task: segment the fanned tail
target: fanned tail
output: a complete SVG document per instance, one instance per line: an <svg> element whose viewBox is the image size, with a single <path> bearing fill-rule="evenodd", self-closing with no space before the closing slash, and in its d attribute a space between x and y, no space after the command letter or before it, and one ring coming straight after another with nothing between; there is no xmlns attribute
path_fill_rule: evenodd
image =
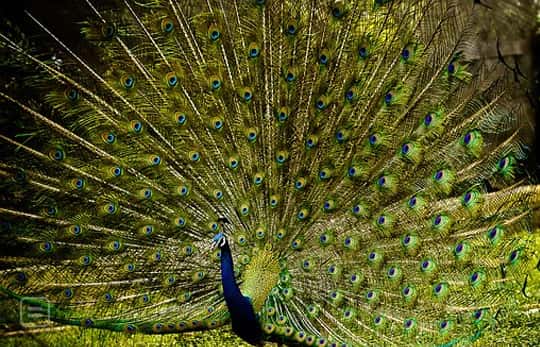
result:
<svg viewBox="0 0 540 347"><path fill-rule="evenodd" d="M82 49L72 47L31 12L25 15L58 51L54 57L44 54L14 33L0 33L0 47L12 74L22 73L26 78L0 88L0 100L13 115L0 135L2 159L0 163L2 227L0 269L0 290L10 297L47 310L51 320L63 324L131 333L165 334L212 329L231 323L220 276L220 250L211 249L212 236L222 231L231 245L237 283L257 314L266 340L308 346L421 345L458 346L482 341L498 324L498 316L535 307L539 239L534 214L540 203L540 186L532 184L524 168L532 132L525 108L515 102L514 82L496 65L485 64L477 53L478 32L474 27L480 5L489 5L488 11L522 14L520 5L452 0L288 1L118 1L108 5L86 0L88 14L80 33L89 44Z"/></svg>

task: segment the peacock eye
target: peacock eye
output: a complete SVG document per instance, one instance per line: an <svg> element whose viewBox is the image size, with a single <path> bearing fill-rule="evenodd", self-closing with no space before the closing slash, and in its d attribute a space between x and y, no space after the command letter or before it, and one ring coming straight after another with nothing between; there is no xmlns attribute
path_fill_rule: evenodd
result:
<svg viewBox="0 0 540 347"><path fill-rule="evenodd" d="M510 263L515 263L517 260L519 256L519 251L517 250L515 250L510 253L509 258L508 258Z"/></svg>
<svg viewBox="0 0 540 347"><path fill-rule="evenodd" d="M401 150L402 154L406 155L407 154L409 153L410 148L410 144L403 144Z"/></svg>
<svg viewBox="0 0 540 347"><path fill-rule="evenodd" d="M41 247L43 251L48 252L52 250L52 245L51 243L47 241L47 242L42 243Z"/></svg>
<svg viewBox="0 0 540 347"><path fill-rule="evenodd" d="M296 79L294 74L292 72L288 72L286 75L286 78L287 82L292 82Z"/></svg>
<svg viewBox="0 0 540 347"><path fill-rule="evenodd" d="M464 135L463 140L463 141L466 145L470 144L473 136L472 132L468 132Z"/></svg>
<svg viewBox="0 0 540 347"><path fill-rule="evenodd" d="M430 113L429 113L424 117L424 121L423 121L425 126L430 126L433 120L433 115Z"/></svg>
<svg viewBox="0 0 540 347"><path fill-rule="evenodd" d="M79 98L79 91L73 88L70 88L66 90L64 94L67 99L71 102L74 102L78 100Z"/></svg>
<svg viewBox="0 0 540 347"><path fill-rule="evenodd" d="M139 121L132 121L130 125L131 125L131 130L136 133L140 133L142 131L143 127L142 123Z"/></svg>
<svg viewBox="0 0 540 347"><path fill-rule="evenodd" d="M79 189L80 189L84 188L85 184L85 183L84 179L80 178L77 178L75 182L75 186Z"/></svg>
<svg viewBox="0 0 540 347"><path fill-rule="evenodd" d="M24 282L28 279L27 275L23 272L17 272L17 273L15 277L18 282Z"/></svg>
<svg viewBox="0 0 540 347"><path fill-rule="evenodd" d="M116 213L117 209L117 207L115 203L109 203L106 208L108 213L111 214L112 214Z"/></svg>
<svg viewBox="0 0 540 347"><path fill-rule="evenodd" d="M343 16L343 12L339 8L335 7L332 9L332 13L333 17L338 18L338 19L342 17Z"/></svg>
<svg viewBox="0 0 540 347"><path fill-rule="evenodd" d="M374 297L374 293L373 291L369 291L366 293L366 297L369 299L373 298Z"/></svg>
<svg viewBox="0 0 540 347"><path fill-rule="evenodd" d="M135 79L132 76L128 76L123 79L123 85L126 90L132 89L134 87L135 83Z"/></svg>
<svg viewBox="0 0 540 347"><path fill-rule="evenodd" d="M161 21L161 28L163 32L167 34L172 32L174 28L174 24L170 19L166 18Z"/></svg>
<svg viewBox="0 0 540 347"><path fill-rule="evenodd" d="M104 25L103 23L101 30L103 38L104 39L109 40L113 38L116 34L116 27L112 24L105 23Z"/></svg>
<svg viewBox="0 0 540 347"><path fill-rule="evenodd" d="M388 92L385 96L384 101L386 105L390 105L392 102L394 97L392 93L390 92Z"/></svg>
<svg viewBox="0 0 540 347"><path fill-rule="evenodd" d="M181 113L177 115L177 123L180 125L186 124L185 123L187 119L187 116L185 114Z"/></svg>
<svg viewBox="0 0 540 347"><path fill-rule="evenodd" d="M410 55L410 51L406 48L402 50L401 56L405 61L409 59Z"/></svg>
<svg viewBox="0 0 540 347"><path fill-rule="evenodd" d="M55 149L50 152L50 156L53 160L60 161L64 160L65 158L65 153L62 149L58 148L56 149Z"/></svg>
<svg viewBox="0 0 540 347"><path fill-rule="evenodd" d="M476 320L480 320L481 319L483 314L483 310L481 309L477 309L479 310L474 311L473 315Z"/></svg>
<svg viewBox="0 0 540 347"><path fill-rule="evenodd" d="M122 168L118 167L115 167L113 170L113 175L117 177L122 175L123 171Z"/></svg>
<svg viewBox="0 0 540 347"><path fill-rule="evenodd" d="M365 47L360 47L358 51L358 55L363 59L367 58L368 54L367 48Z"/></svg>
<svg viewBox="0 0 540 347"><path fill-rule="evenodd" d="M211 86L212 84L212 89L215 90L219 89L221 86L221 81L216 79L212 81Z"/></svg>
<svg viewBox="0 0 540 347"><path fill-rule="evenodd" d="M287 30L288 34L293 35L296 33L296 27L292 24L290 24L287 28Z"/></svg>
<svg viewBox="0 0 540 347"><path fill-rule="evenodd" d="M212 41L216 41L220 38L221 34L220 31L216 30L212 30L210 33L210 38Z"/></svg>

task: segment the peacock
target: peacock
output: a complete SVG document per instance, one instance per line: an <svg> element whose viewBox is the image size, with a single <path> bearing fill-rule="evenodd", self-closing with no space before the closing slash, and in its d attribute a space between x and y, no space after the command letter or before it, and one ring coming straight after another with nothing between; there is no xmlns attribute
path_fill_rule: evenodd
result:
<svg viewBox="0 0 540 347"><path fill-rule="evenodd" d="M40 16L27 9L23 26L3 17L0 35L1 97L0 291L3 303L20 313L21 323L51 321L55 325L107 330L122 334L182 334L227 326L246 343L258 346L271 342L292 346L459 346L480 344L518 316L523 324L522 337L511 337L514 344L532 340L540 306L540 236L537 231L540 190L528 168L533 127L517 94L523 89L521 73L500 56L494 64L478 53L480 15L514 28L527 10L516 1L412 0L119 0L109 1L85 0L78 4L85 14L70 24L70 33L54 31L52 21L62 21L62 13Z"/></svg>

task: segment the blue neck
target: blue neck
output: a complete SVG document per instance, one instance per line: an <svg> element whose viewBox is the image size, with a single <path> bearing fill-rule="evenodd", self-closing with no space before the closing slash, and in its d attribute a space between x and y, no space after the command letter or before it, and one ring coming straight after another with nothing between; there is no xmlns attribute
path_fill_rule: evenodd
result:
<svg viewBox="0 0 540 347"><path fill-rule="evenodd" d="M236 282L234 274L234 267L231 252L228 243L221 247L221 274L224 298L231 317L232 329L237 335L250 344L257 345L261 343L262 339L262 329L261 329L252 305L248 299L243 296Z"/></svg>
<svg viewBox="0 0 540 347"><path fill-rule="evenodd" d="M227 242L221 249L221 275L224 297L227 305L230 310L230 306L234 306L234 303L244 299L244 298L235 280L234 267L233 261L230 249Z"/></svg>

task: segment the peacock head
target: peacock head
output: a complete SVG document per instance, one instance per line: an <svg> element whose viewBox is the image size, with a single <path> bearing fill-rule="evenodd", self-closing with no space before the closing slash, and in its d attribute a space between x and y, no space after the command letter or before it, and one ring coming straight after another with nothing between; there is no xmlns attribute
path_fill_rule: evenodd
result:
<svg viewBox="0 0 540 347"><path fill-rule="evenodd" d="M228 219L225 217L219 217L217 221L218 222L220 226L219 230L223 230L223 231L215 235L212 241L212 249L221 248L225 246L228 242L226 236L224 232L225 229L224 226L230 223Z"/></svg>
<svg viewBox="0 0 540 347"><path fill-rule="evenodd" d="M213 239L212 242L212 249L220 248L224 247L227 243L227 240L225 235L223 232L219 232L221 233L216 234Z"/></svg>

